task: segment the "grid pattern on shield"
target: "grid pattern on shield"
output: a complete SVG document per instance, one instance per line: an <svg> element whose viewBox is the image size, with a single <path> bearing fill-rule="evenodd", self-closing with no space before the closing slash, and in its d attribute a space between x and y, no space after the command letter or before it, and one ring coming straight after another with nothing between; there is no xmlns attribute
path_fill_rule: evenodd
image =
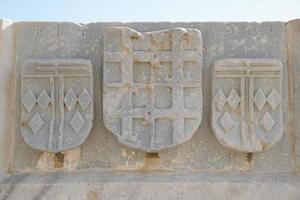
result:
<svg viewBox="0 0 300 200"><path fill-rule="evenodd" d="M155 146L159 141L158 134L155 129L155 120L159 118L167 118L172 120L172 141L174 144L178 143L184 139L184 129L185 119L191 119L200 118L201 113L197 110L189 109L185 108L184 103L184 88L194 88L201 91L201 73L198 81L192 82L185 81L183 72L184 62L195 62L197 66L200 66L201 59L200 50L199 52L196 46L194 50L185 50L182 44L183 36L188 33L180 29L169 30L171 36L170 39L170 50L162 50L159 48L163 45L151 45L150 41L147 44L149 50L134 50L134 40L138 40L139 36L136 36L136 32L133 33L128 30L126 31L122 30L121 38L123 47L122 51L105 51L104 56L105 62L114 62L121 63L121 82L117 83L104 83L106 87L116 87L114 88L128 87L128 92L124 96L122 102L121 109L118 111L122 121L121 124L122 129L121 136L126 140L132 142L137 142L137 137L133 133L133 118L144 118L146 122L150 124L151 132L151 141L150 148L155 148ZM135 83L133 79L133 67L135 62L142 63L150 63L150 75L148 83ZM158 108L155 104L156 99L155 88L160 86L169 88L172 94L171 101L172 105L168 108ZM148 105L144 108L132 108L132 96L140 88L147 89L150 94L150 100ZM160 63L171 63L171 78L163 82L155 81L155 68L163 67Z"/></svg>

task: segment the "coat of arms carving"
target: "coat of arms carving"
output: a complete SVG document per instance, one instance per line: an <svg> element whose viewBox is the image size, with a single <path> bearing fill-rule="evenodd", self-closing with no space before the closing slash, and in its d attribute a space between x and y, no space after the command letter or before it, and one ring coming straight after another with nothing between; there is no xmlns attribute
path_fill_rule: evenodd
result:
<svg viewBox="0 0 300 200"><path fill-rule="evenodd" d="M82 144L89 134L93 124L93 77L91 61L82 59L33 59L25 62L22 69L21 92L21 133L26 143L34 149L51 152L59 152L68 150L76 147Z"/></svg>
<svg viewBox="0 0 300 200"><path fill-rule="evenodd" d="M212 115L211 124L213 131L220 143L227 147L231 148L238 151L249 152L255 152L265 150L278 142L281 138L283 133L282 110L282 66L279 60L273 59L224 59L216 62L213 69L212 86Z"/></svg>
<svg viewBox="0 0 300 200"><path fill-rule="evenodd" d="M202 42L200 30L194 29L189 29L179 28L168 30L141 33L126 27L114 27L109 29L105 32L104 43L103 95L103 103L104 125L117 137L120 142L129 146L151 152L174 146L189 140L200 125L202 114Z"/></svg>

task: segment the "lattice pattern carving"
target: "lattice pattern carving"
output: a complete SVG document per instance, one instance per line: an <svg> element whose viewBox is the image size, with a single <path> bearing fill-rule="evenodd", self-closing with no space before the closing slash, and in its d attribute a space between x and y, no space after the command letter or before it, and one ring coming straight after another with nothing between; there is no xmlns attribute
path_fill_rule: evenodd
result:
<svg viewBox="0 0 300 200"><path fill-rule="evenodd" d="M176 145L185 141L190 138L197 128L201 120L202 108L202 46L201 35L199 31L195 29L184 29L180 28L172 30L142 33L133 30L128 28L121 27L108 29L105 34L104 55L104 88L103 101L104 123L106 127L118 137L119 141L136 148L142 149L146 151L155 151Z"/></svg>

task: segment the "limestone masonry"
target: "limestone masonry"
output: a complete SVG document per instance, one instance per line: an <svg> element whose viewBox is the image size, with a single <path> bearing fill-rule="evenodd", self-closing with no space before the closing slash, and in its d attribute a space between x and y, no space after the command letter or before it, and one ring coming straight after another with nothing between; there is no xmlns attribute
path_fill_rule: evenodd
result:
<svg viewBox="0 0 300 200"><path fill-rule="evenodd" d="M202 112L202 45L201 34L199 30L178 28L173 30L150 32L143 34L127 28L113 28L105 33L104 37L103 98L104 125L113 133L117 136L122 143L147 151L156 151L182 143L191 138L201 122Z"/></svg>
<svg viewBox="0 0 300 200"><path fill-rule="evenodd" d="M147 200L202 199L206 200L225 199L245 199L300 200L300 97L300 21L251 23L243 22L140 23L99 23L79 24L68 22L16 22L0 19L0 199L11 200L49 199L61 200L140 199Z"/></svg>

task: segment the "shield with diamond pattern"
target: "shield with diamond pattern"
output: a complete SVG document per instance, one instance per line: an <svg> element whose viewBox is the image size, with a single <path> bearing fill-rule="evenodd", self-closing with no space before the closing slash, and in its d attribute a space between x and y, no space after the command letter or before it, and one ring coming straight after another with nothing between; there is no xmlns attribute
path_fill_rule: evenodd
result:
<svg viewBox="0 0 300 200"><path fill-rule="evenodd" d="M26 143L34 149L51 152L59 152L68 150L76 147L82 144L89 134L93 124L93 83L92 66L90 60L78 59L34 59L25 62L22 69L21 92L21 105L22 109L21 118L21 133Z"/></svg>
<svg viewBox="0 0 300 200"><path fill-rule="evenodd" d="M283 133L282 110L282 67L280 61L273 59L224 59L216 62L213 69L212 94L212 117L211 124L213 131L220 143L227 147L231 148L238 151L249 152L253 152L262 151L270 147L276 143L281 139Z"/></svg>

